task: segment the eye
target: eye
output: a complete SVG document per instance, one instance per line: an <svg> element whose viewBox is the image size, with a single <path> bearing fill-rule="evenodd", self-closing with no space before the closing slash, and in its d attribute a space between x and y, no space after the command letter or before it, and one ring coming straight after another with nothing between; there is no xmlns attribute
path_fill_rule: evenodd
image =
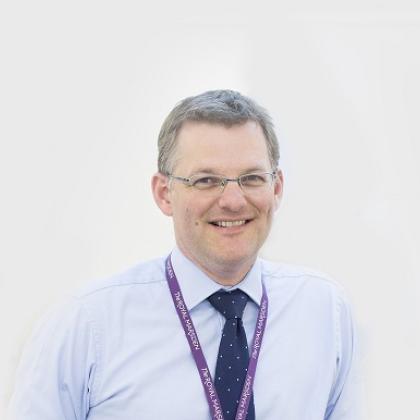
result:
<svg viewBox="0 0 420 420"><path fill-rule="evenodd" d="M264 185L267 181L268 179L268 175L266 174L248 174L241 176L241 184L245 186L260 186Z"/></svg>
<svg viewBox="0 0 420 420"><path fill-rule="evenodd" d="M204 176L200 176L191 178L191 185L199 189L206 189L218 186L220 186L221 182L221 178L216 176L213 176L208 175Z"/></svg>

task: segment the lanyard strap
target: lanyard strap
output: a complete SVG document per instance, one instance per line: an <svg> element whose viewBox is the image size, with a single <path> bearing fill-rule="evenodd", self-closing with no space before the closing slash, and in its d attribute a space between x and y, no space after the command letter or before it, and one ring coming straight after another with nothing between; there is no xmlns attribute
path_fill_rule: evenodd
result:
<svg viewBox="0 0 420 420"><path fill-rule="evenodd" d="M187 308L177 279L171 261L171 256L169 255L166 260L165 265L166 277L173 301L176 310L180 320L197 367L213 419L220 420L224 420L220 402L215 386L199 341L198 336ZM261 346L266 325L268 309L268 298L264 282L262 282L262 287L263 291L255 330L247 373L236 413L235 420L245 420L248 407L250 402L255 375Z"/></svg>

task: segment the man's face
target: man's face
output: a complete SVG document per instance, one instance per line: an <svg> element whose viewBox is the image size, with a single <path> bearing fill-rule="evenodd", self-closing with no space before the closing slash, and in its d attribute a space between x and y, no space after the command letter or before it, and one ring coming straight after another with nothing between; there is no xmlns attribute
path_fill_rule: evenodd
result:
<svg viewBox="0 0 420 420"><path fill-rule="evenodd" d="M270 230L273 215L282 191L282 176L280 172L273 183L248 193L244 192L237 183L229 182L222 191L218 188L211 191L201 191L174 180L167 184L167 205L164 209L160 206L164 213L172 216L177 244L183 253L194 262L208 271L222 267L233 268L237 266L252 264L256 257ZM173 176L189 177L195 174L212 174L223 175L229 178L235 178L246 173L261 172L272 172L265 139L260 125L252 121L227 128L222 125L204 123L188 122L183 125L178 135ZM244 224L222 227L214 224L223 221L245 222Z"/></svg>

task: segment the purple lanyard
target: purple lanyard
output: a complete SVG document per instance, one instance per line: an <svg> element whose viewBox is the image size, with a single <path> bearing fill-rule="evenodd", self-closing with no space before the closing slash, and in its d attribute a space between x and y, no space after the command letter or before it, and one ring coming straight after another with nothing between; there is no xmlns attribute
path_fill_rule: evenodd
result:
<svg viewBox="0 0 420 420"><path fill-rule="evenodd" d="M199 373L213 419L224 420L222 411L220 401L205 358L194 326L183 298L182 293L171 262L171 256L169 255L166 260L165 267L167 280L174 304L178 315L182 325ZM254 334L251 353L247 373L236 413L235 420L245 420L248 407L250 402L257 365L258 359L266 324L268 309L268 298L264 282L262 282L263 295L261 299L257 322Z"/></svg>

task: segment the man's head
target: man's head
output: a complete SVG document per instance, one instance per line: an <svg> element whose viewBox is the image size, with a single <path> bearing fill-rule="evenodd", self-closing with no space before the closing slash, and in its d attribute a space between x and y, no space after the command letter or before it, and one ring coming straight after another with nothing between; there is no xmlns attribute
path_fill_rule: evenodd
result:
<svg viewBox="0 0 420 420"><path fill-rule="evenodd" d="M152 187L155 199L163 213L173 218L176 241L178 246L184 254L214 278L225 284L235 283L246 274L256 257L270 230L273 214L281 197L283 181L281 172L277 169L278 147L273 128L267 113L253 102L237 93L229 91L214 91L184 100L171 113L163 125L159 139L159 172L153 176Z"/></svg>

